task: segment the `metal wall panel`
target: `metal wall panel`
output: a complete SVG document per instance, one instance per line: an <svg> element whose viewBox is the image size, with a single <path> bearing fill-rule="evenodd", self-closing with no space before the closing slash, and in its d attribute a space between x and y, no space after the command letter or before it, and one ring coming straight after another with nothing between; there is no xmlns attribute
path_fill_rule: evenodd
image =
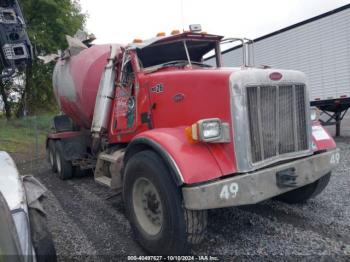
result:
<svg viewBox="0 0 350 262"><path fill-rule="evenodd" d="M343 95L350 97L350 8L338 12L324 17L261 40L254 43L254 63L256 66L263 65L268 65L275 68L299 70L305 73L309 80L310 95L311 101L319 98L320 100L337 98ZM223 60L224 66L240 66L242 63L242 52L240 48L223 54Z"/></svg>

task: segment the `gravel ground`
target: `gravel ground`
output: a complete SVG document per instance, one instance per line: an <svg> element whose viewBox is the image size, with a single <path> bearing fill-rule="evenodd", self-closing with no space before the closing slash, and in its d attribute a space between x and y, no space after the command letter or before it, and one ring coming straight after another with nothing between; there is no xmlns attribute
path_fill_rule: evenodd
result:
<svg viewBox="0 0 350 262"><path fill-rule="evenodd" d="M337 139L338 146L341 150L341 162L334 172L329 185L322 194L304 205L288 205L280 202L269 200L256 205L242 207L213 210L209 211L209 221L208 232L202 244L193 248L192 253L196 255L218 255L221 259L230 260L235 256L243 257L249 260L285 260L306 259L315 261L321 258L325 260L350 260L350 182L349 178L350 168L350 137ZM145 255L144 251L133 240L130 226L125 216L121 198L105 187L94 183L92 175L65 181L59 180L50 170L48 165L43 162L38 164L35 174L49 190L45 205L48 215L50 227L53 235L60 261L101 261L105 260L122 261L126 260L128 255ZM20 170L25 174L26 170L24 165Z"/></svg>

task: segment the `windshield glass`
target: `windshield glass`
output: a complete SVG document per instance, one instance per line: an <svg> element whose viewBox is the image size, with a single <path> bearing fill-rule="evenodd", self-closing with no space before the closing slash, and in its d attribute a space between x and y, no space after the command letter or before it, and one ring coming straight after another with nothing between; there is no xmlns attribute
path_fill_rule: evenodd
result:
<svg viewBox="0 0 350 262"><path fill-rule="evenodd" d="M180 63L186 63L188 60L184 43L185 42L191 62L194 62L194 64L202 64L203 60L203 56L209 52L215 49L216 41L198 40L178 40L173 42L167 43L163 43L149 46L141 49L137 49L137 54L143 68L147 68L151 67L158 66Z"/></svg>

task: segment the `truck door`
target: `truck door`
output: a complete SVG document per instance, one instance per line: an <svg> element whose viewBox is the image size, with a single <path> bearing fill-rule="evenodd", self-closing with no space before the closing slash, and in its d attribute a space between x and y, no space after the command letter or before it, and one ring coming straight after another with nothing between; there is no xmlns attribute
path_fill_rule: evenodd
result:
<svg viewBox="0 0 350 262"><path fill-rule="evenodd" d="M130 132L134 131L135 127L135 116L136 112L135 93L135 74L132 65L131 61L130 56L126 53L123 58L121 68L121 73L117 84L115 100L115 105L113 121L113 133L119 133Z"/></svg>

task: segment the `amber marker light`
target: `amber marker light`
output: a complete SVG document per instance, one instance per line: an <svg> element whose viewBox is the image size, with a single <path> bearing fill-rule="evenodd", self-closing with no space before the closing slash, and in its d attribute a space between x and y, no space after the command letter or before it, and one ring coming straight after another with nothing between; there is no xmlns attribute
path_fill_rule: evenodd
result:
<svg viewBox="0 0 350 262"><path fill-rule="evenodd" d="M190 126L185 128L185 133L186 137L190 143L197 143L198 141L198 135L197 131L198 133L197 123L194 124Z"/></svg>
<svg viewBox="0 0 350 262"><path fill-rule="evenodd" d="M156 37L162 37L166 36L165 32L161 32L157 33Z"/></svg>
<svg viewBox="0 0 350 262"><path fill-rule="evenodd" d="M180 31L178 30L172 30L171 35L175 35L180 34Z"/></svg>
<svg viewBox="0 0 350 262"><path fill-rule="evenodd" d="M134 38L133 43L141 43L144 41L141 39L135 39Z"/></svg>
<svg viewBox="0 0 350 262"><path fill-rule="evenodd" d="M198 121L190 126L185 128L185 134L190 143L204 142L211 143L228 143L231 141L230 136L229 123L224 123L218 118L209 118L207 119L202 119Z"/></svg>

